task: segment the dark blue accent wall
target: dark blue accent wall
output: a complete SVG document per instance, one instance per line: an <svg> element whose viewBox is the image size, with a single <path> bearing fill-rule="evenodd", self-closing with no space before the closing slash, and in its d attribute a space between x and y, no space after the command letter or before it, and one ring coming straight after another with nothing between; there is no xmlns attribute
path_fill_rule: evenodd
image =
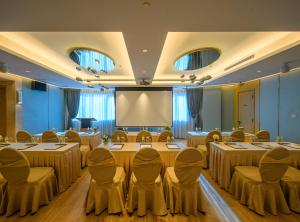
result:
<svg viewBox="0 0 300 222"><path fill-rule="evenodd" d="M64 128L64 94L62 89L48 85L46 92L31 89L31 80L23 80L22 85L22 97L23 101L22 106L22 121L23 129L26 130L32 134L40 133L46 130L55 128L58 131L62 131Z"/></svg>

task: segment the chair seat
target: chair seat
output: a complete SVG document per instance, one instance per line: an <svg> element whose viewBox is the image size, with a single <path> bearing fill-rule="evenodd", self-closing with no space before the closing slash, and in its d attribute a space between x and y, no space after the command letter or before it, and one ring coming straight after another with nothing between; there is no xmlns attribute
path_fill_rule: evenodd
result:
<svg viewBox="0 0 300 222"><path fill-rule="evenodd" d="M297 169L293 167L288 167L288 169L284 175L281 179L281 181L288 182L293 182L300 183L300 170Z"/></svg>
<svg viewBox="0 0 300 222"><path fill-rule="evenodd" d="M30 173L28 177L27 181L33 183L31 182L36 182L40 181L46 177L47 177L53 173L54 173L54 169L51 167L33 167L35 168L30 168Z"/></svg>
<svg viewBox="0 0 300 222"><path fill-rule="evenodd" d="M261 183L262 181L261 174L260 176L259 168L254 166L236 166L235 169L235 171L245 178L254 182L258 182Z"/></svg>
<svg viewBox="0 0 300 222"><path fill-rule="evenodd" d="M120 183L123 178L124 178L125 174L124 168L122 167L116 167L116 171L115 175L113 179L113 182L117 184L118 183Z"/></svg>

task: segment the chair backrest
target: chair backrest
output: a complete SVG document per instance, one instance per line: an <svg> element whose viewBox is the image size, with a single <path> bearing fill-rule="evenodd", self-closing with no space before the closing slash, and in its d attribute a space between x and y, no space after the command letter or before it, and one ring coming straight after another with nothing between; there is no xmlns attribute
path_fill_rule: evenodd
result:
<svg viewBox="0 0 300 222"><path fill-rule="evenodd" d="M136 142L144 142L142 141L143 139L143 138L148 142L152 142L152 136L150 132L145 130L143 130L139 132L136 138Z"/></svg>
<svg viewBox="0 0 300 222"><path fill-rule="evenodd" d="M264 182L274 183L275 182L279 182L283 175L284 175L288 168L288 166L291 160L290 159L289 151L285 148L281 147L277 147L270 150L264 154L260 161L259 166L259 171Z"/></svg>
<svg viewBox="0 0 300 222"><path fill-rule="evenodd" d="M66 139L66 142L72 142L79 143L81 145L82 142L81 139L80 135L75 131L73 130L68 130L65 135Z"/></svg>
<svg viewBox="0 0 300 222"><path fill-rule="evenodd" d="M241 130L236 130L232 132L230 138L231 136L231 141L234 142L244 142L245 140L245 135L243 131Z"/></svg>
<svg viewBox="0 0 300 222"><path fill-rule="evenodd" d="M159 175L161 171L162 165L160 155L158 151L152 148L141 148L135 155L133 161L133 172L139 183L144 183L149 184L154 183L156 179Z"/></svg>
<svg viewBox="0 0 300 222"><path fill-rule="evenodd" d="M200 151L194 148L187 148L178 153L177 157L176 155L174 170L177 177L180 183L187 184L193 183L196 182L199 177L201 173L202 167L202 161L203 159Z"/></svg>
<svg viewBox="0 0 300 222"><path fill-rule="evenodd" d="M125 132L121 130L116 130L112 135L111 141L114 142L128 142L128 138Z"/></svg>
<svg viewBox="0 0 300 222"><path fill-rule="evenodd" d="M167 142L168 137L171 139L173 137L173 133L170 131L166 131L168 130L161 132L158 138L158 142Z"/></svg>
<svg viewBox="0 0 300 222"><path fill-rule="evenodd" d="M19 131L16 133L16 138L18 143L30 143L34 142L34 141L33 137L26 131L23 130Z"/></svg>
<svg viewBox="0 0 300 222"><path fill-rule="evenodd" d="M258 131L255 136L256 137L255 141L260 142L269 142L270 140L270 134L269 132L265 130L260 130L262 131Z"/></svg>
<svg viewBox="0 0 300 222"><path fill-rule="evenodd" d="M45 143L50 142L48 143L55 142L59 142L59 139L55 132L51 130L46 130L48 131L43 132L42 137L42 142Z"/></svg>
<svg viewBox="0 0 300 222"><path fill-rule="evenodd" d="M26 156L21 152L15 149L11 148L4 148L0 150L0 171L3 176L8 182L8 183L15 184L20 184L26 182L30 172L30 167L29 162Z"/></svg>
<svg viewBox="0 0 300 222"><path fill-rule="evenodd" d="M218 141L221 142L222 140L222 136L220 131L214 130L212 131L210 131L206 137L206 139L205 143L208 151L209 153L210 145L209 147L210 142L213 142L214 140L213 138L215 134L216 135L219 137Z"/></svg>
<svg viewBox="0 0 300 222"><path fill-rule="evenodd" d="M97 148L89 153L87 161L88 169L92 177L96 182L97 184L101 184L112 183L116 172L116 163L115 159L113 155L108 149L104 148Z"/></svg>

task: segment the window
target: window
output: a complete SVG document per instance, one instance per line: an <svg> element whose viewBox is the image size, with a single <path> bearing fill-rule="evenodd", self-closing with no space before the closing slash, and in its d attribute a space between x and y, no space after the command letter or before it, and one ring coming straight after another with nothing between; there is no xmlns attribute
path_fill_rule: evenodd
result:
<svg viewBox="0 0 300 222"><path fill-rule="evenodd" d="M187 105L186 95L186 91L183 89L174 89L173 94L173 121L188 121L189 119L189 115Z"/></svg>
<svg viewBox="0 0 300 222"><path fill-rule="evenodd" d="M114 92L110 91L104 91L106 92L101 91L91 90L82 90L80 94L80 101L78 113L77 117L82 118L94 118L98 121L114 120L115 118Z"/></svg>

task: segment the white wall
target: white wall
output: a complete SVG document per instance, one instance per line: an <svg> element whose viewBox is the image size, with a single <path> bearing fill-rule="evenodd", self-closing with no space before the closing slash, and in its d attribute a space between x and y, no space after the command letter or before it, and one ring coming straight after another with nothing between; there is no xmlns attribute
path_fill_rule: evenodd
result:
<svg viewBox="0 0 300 222"><path fill-rule="evenodd" d="M208 131L212 130L216 128L221 128L221 89L219 88L204 88L203 97L203 129L204 131Z"/></svg>

